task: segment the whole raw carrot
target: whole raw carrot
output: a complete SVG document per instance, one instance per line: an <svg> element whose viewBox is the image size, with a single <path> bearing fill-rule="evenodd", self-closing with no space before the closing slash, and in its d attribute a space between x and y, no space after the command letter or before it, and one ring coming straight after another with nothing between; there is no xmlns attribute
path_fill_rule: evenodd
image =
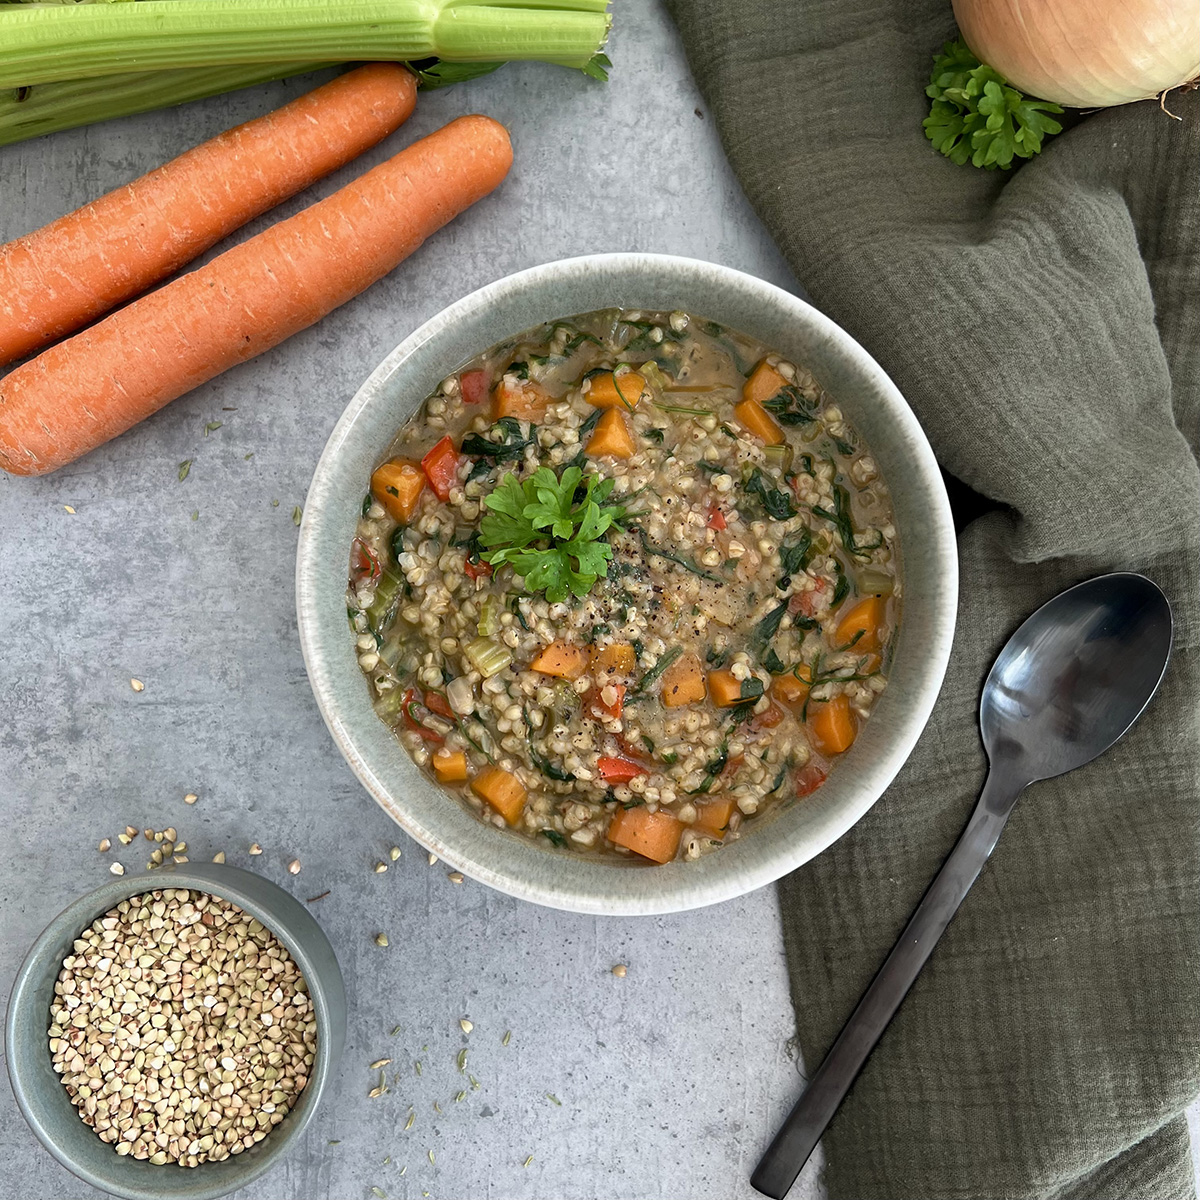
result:
<svg viewBox="0 0 1200 1200"><path fill-rule="evenodd" d="M219 135L136 180L22 238L0 247L0 366L24 356L73 331L165 278L240 226L348 162L398 128L414 110L416 91L415 76L398 64L378 62L351 71L264 116Z"/></svg>
<svg viewBox="0 0 1200 1200"><path fill-rule="evenodd" d="M14 474L37 475L59 468L121 433L172 400L239 362L252 358L312 324L392 270L430 235L500 184L511 164L513 152L504 126L479 115L461 117L368 172L339 191L53 347L0 379L0 466Z"/></svg>

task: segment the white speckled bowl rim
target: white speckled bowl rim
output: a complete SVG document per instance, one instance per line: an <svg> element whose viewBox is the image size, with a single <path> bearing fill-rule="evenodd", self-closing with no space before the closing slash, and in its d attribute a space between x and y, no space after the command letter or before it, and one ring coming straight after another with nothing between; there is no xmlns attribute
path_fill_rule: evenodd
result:
<svg viewBox="0 0 1200 1200"><path fill-rule="evenodd" d="M931 447L903 396L872 357L842 329L802 299L761 280L717 264L661 254L615 253L555 261L498 280L446 308L401 343L366 380L336 425L317 466L307 497L298 546L297 599L300 638L311 685L335 742L366 789L405 831L451 866L503 892L562 910L614 915L663 914L725 901L774 881L824 850L864 815L902 767L927 722L945 673L955 624L958 578L956 547L948 499ZM869 445L891 490L902 556L904 608L888 685L856 743L814 795L775 810L741 839L695 862L650 866L617 857L574 857L484 824L422 774L373 710L347 623L345 595L349 548L372 467L399 427L441 380L485 348L543 322L612 306L630 309L683 310L744 332L810 368Z"/></svg>

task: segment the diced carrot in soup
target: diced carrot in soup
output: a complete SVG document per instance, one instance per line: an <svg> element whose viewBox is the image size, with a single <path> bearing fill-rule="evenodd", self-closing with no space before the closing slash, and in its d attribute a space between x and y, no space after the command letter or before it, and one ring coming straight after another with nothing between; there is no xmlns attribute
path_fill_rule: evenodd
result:
<svg viewBox="0 0 1200 1200"><path fill-rule="evenodd" d="M588 381L589 385L583 397L587 402L597 408L632 408L636 406L645 388L645 380L641 374L634 372L618 373L606 372L594 376Z"/></svg>
<svg viewBox="0 0 1200 1200"><path fill-rule="evenodd" d="M625 416L622 412L614 408L610 408L603 413L590 438L586 448L586 454L595 457L611 456L622 459L630 458L637 450Z"/></svg>
<svg viewBox="0 0 1200 1200"><path fill-rule="evenodd" d="M517 776L499 767L489 766L481 771L471 782L470 788L503 817L510 826L517 824L524 808L526 797L526 789Z"/></svg>
<svg viewBox="0 0 1200 1200"><path fill-rule="evenodd" d="M601 374L597 374L588 380L588 389L582 396L593 408L636 408L646 386L646 381L635 370L616 374L611 371L606 371Z"/></svg>
<svg viewBox="0 0 1200 1200"><path fill-rule="evenodd" d="M593 689L589 694L586 702L588 706L598 709L604 714L612 718L619 718L623 715L624 700L626 689L625 685L610 682L606 682ZM605 700L606 695L612 696Z"/></svg>
<svg viewBox="0 0 1200 1200"><path fill-rule="evenodd" d="M810 690L811 670L808 664L800 664L791 672L772 678L770 692L773 698L790 706L802 705Z"/></svg>
<svg viewBox="0 0 1200 1200"><path fill-rule="evenodd" d="M628 643L614 643L601 650L592 649L591 660L592 669L596 672L614 674L631 674L636 664L636 654L632 645Z"/></svg>
<svg viewBox="0 0 1200 1200"><path fill-rule="evenodd" d="M857 720L850 707L848 696L843 693L824 703L809 703L807 717L807 725L810 741L817 751L827 756L843 753L852 745L857 734Z"/></svg>
<svg viewBox="0 0 1200 1200"><path fill-rule="evenodd" d="M502 380L495 390L493 414L496 420L505 416L536 422L543 420L549 400L547 393L537 383L530 381L523 381L513 384L507 384Z"/></svg>
<svg viewBox="0 0 1200 1200"><path fill-rule="evenodd" d="M743 386L743 400L760 403L772 398L788 383L787 379L764 359L754 369Z"/></svg>
<svg viewBox="0 0 1200 1200"><path fill-rule="evenodd" d="M664 707L675 707L703 701L706 694L705 676L698 658L694 653L685 653L663 672L660 696Z"/></svg>
<svg viewBox="0 0 1200 1200"><path fill-rule="evenodd" d="M759 402L752 400L746 400L734 406L734 414L737 420L750 432L769 446L781 445L787 441L781 427Z"/></svg>
<svg viewBox="0 0 1200 1200"><path fill-rule="evenodd" d="M735 807L734 800L726 796L695 804L697 813L694 825L718 836L723 835L727 829Z"/></svg>
<svg viewBox="0 0 1200 1200"><path fill-rule="evenodd" d="M460 751L454 752L442 747L433 756L433 767L439 781L443 783L460 782L467 778L467 764L465 752Z"/></svg>
<svg viewBox="0 0 1200 1200"><path fill-rule="evenodd" d="M587 666L587 653L583 647L560 640L556 640L539 652L530 664L531 669L546 675L570 679L576 679L582 676Z"/></svg>
<svg viewBox="0 0 1200 1200"><path fill-rule="evenodd" d="M403 459L394 459L376 469L371 478L371 493L395 521L401 524L409 524L426 483L426 476L417 463Z"/></svg>
<svg viewBox="0 0 1200 1200"><path fill-rule="evenodd" d="M834 640L839 647L851 647L864 652L878 650L881 643L881 631L886 621L886 602L884 596L872 595L859 601L840 614Z"/></svg>
<svg viewBox="0 0 1200 1200"><path fill-rule="evenodd" d="M615 844L631 850L658 863L665 863L673 859L677 851L685 827L677 818L662 810L650 813L644 805L630 809L618 808L611 820L607 837Z"/></svg>
<svg viewBox="0 0 1200 1200"><path fill-rule="evenodd" d="M714 704L720 707L729 707L741 701L742 682L735 677L730 669L719 669L709 673L707 682L708 693Z"/></svg>

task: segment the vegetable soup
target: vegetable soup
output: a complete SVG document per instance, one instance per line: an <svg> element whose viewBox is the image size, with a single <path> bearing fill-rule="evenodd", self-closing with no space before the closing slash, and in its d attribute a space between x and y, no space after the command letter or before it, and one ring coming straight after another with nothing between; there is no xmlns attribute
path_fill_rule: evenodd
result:
<svg viewBox="0 0 1200 1200"><path fill-rule="evenodd" d="M604 310L540 326L487 351L445 380L402 428L373 473L350 553L348 612L375 709L418 765L481 818L562 852L616 855L658 863L695 859L744 834L765 811L813 793L852 744L884 687L901 594L897 543L888 493L869 450L809 372L742 334L684 313Z"/></svg>

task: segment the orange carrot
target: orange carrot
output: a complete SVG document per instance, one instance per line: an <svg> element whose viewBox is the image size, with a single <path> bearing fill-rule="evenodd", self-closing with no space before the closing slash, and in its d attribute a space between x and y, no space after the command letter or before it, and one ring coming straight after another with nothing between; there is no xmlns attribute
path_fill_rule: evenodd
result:
<svg viewBox="0 0 1200 1200"><path fill-rule="evenodd" d="M879 649L881 641L881 631L886 621L886 599L880 595L871 595L840 612L834 638L840 647L854 647L860 651L871 651Z"/></svg>
<svg viewBox="0 0 1200 1200"><path fill-rule="evenodd" d="M724 797L697 804L694 825L717 835L722 835L727 829L735 807L733 798Z"/></svg>
<svg viewBox="0 0 1200 1200"><path fill-rule="evenodd" d="M706 694L705 676L697 656L689 651L663 671L660 697L664 707L675 707L702 701Z"/></svg>
<svg viewBox="0 0 1200 1200"><path fill-rule="evenodd" d="M16 474L43 474L71 462L222 371L268 350L366 289L409 255L430 235L501 183L511 164L511 146L504 126L478 115L461 117L319 202L46 351L0 380L0 467Z"/></svg>
<svg viewBox="0 0 1200 1200"><path fill-rule="evenodd" d="M502 381L497 387L494 394L493 417L496 421L505 416L536 422L543 421L550 397L540 385L532 381L526 381L510 387Z"/></svg>
<svg viewBox="0 0 1200 1200"><path fill-rule="evenodd" d="M651 813L644 807L626 809L618 807L611 820L607 834L608 839L614 843L660 863L668 862L675 856L684 830L683 824L671 814L663 810Z"/></svg>
<svg viewBox="0 0 1200 1200"><path fill-rule="evenodd" d="M707 681L708 693L714 704L719 707L729 707L741 701L742 682L736 678L730 670L725 669L710 671Z"/></svg>
<svg viewBox="0 0 1200 1200"><path fill-rule="evenodd" d="M433 756L432 763L439 782L446 783L465 781L468 773L465 751L452 751L442 746Z"/></svg>
<svg viewBox="0 0 1200 1200"><path fill-rule="evenodd" d="M788 383L787 379L777 370L769 365L764 358L755 368L743 386L743 400L760 404L764 401L772 398Z"/></svg>
<svg viewBox="0 0 1200 1200"><path fill-rule="evenodd" d="M594 647L590 650L591 668L599 674L630 674L636 665L636 656L633 646L628 643L614 643L599 652Z"/></svg>
<svg viewBox="0 0 1200 1200"><path fill-rule="evenodd" d="M587 668L588 654L583 647L561 640L556 640L543 648L530 664L532 670L551 676L569 679L576 679L582 676Z"/></svg>
<svg viewBox="0 0 1200 1200"><path fill-rule="evenodd" d="M781 445L786 442L786 436L778 423L762 405L754 400L744 400L734 406L734 414L736 419L753 434L758 437L768 446Z"/></svg>
<svg viewBox="0 0 1200 1200"><path fill-rule="evenodd" d="M167 277L234 230L348 162L398 128L414 109L416 90L415 76L396 63L377 63L354 70L264 116L218 135L153 171L30 234L0 248L0 367L68 334Z"/></svg>
<svg viewBox="0 0 1200 1200"><path fill-rule="evenodd" d="M523 811L527 793L519 778L511 772L495 766L485 767L472 781L470 787L512 826L518 822Z"/></svg>
<svg viewBox="0 0 1200 1200"><path fill-rule="evenodd" d="M771 696L790 706L802 705L809 693L812 676L812 668L807 664L801 663L793 671L773 678L770 689Z"/></svg>
<svg viewBox="0 0 1200 1200"><path fill-rule="evenodd" d="M645 379L640 373L630 372L616 376L611 371L591 378L589 389L582 397L594 407L607 408L625 407L631 409L637 405L645 388Z"/></svg>
<svg viewBox="0 0 1200 1200"><path fill-rule="evenodd" d="M597 424L586 446L586 454L593 456L611 456L622 459L631 458L637 449L623 413L614 408L608 408L603 414Z"/></svg>
<svg viewBox="0 0 1200 1200"><path fill-rule="evenodd" d="M410 522L426 483L426 477L419 465L409 460L397 458L383 464L373 472L370 484L372 495L399 524L406 525Z"/></svg>
<svg viewBox="0 0 1200 1200"><path fill-rule="evenodd" d="M849 705L848 696L840 694L827 703L811 704L807 716L809 739L815 750L827 756L843 753L853 744L857 734L857 720Z"/></svg>

